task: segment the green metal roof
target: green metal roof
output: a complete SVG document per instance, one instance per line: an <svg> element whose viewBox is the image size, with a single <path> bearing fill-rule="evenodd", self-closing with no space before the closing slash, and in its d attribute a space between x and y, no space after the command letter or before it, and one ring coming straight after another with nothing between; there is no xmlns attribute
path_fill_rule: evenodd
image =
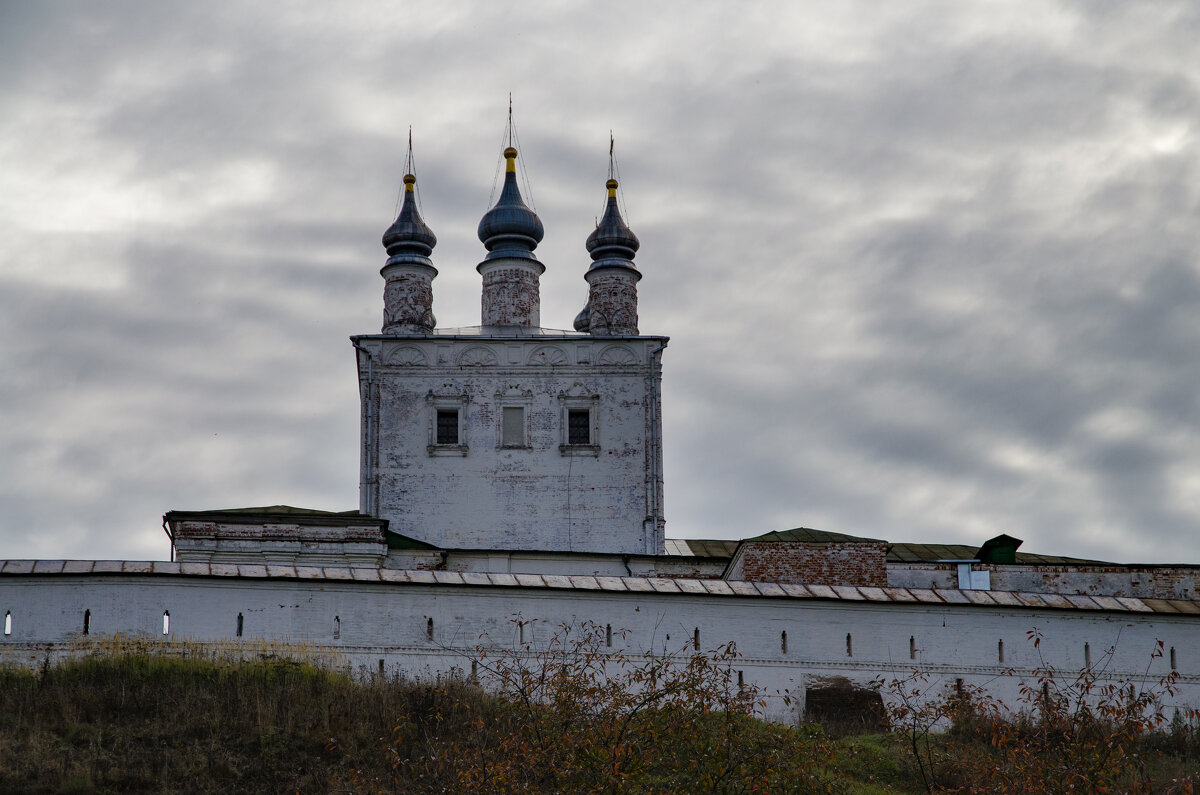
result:
<svg viewBox="0 0 1200 795"><path fill-rule="evenodd" d="M934 562L940 560L968 560L978 558L979 546L960 544L938 544L896 543L891 545L887 557L888 562ZM1114 565L1109 562L1069 557L1037 554L1017 551L1015 554L1016 564L1035 565Z"/></svg>
<svg viewBox="0 0 1200 795"><path fill-rule="evenodd" d="M774 542L778 541L812 543L887 543L884 539L857 536L808 528L796 528L788 530L771 532L742 540L746 542Z"/></svg>

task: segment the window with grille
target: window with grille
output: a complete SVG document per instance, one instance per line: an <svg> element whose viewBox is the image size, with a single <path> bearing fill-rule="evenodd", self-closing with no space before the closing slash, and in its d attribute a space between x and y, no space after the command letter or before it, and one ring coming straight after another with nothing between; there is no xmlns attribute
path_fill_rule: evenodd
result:
<svg viewBox="0 0 1200 795"><path fill-rule="evenodd" d="M525 415L523 407L504 407L502 414L502 445L506 447L522 447L526 445L525 436Z"/></svg>
<svg viewBox="0 0 1200 795"><path fill-rule="evenodd" d="M571 445L587 445L591 443L590 411L586 409L570 409L568 413L568 434L567 443Z"/></svg>
<svg viewBox="0 0 1200 795"><path fill-rule="evenodd" d="M440 445L459 445L459 422L458 411L454 409L438 409L436 420L436 443Z"/></svg>

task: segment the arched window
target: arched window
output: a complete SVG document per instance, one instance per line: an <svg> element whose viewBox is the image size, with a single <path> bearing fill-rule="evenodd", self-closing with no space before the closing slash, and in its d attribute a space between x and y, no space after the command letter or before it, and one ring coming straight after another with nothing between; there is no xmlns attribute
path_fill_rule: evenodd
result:
<svg viewBox="0 0 1200 795"><path fill-rule="evenodd" d="M164 610L162 621L162 635L166 636L170 634L170 615L168 610Z"/></svg>

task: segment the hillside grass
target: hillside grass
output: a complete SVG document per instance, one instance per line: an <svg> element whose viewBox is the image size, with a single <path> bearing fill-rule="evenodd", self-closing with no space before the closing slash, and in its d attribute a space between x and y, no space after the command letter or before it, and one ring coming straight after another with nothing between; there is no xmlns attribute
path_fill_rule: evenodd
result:
<svg viewBox="0 0 1200 795"><path fill-rule="evenodd" d="M377 676L359 677L305 659L304 649L228 649L221 653L176 647L169 653L124 643L40 668L0 667L0 793L129 792L389 792L598 791L594 764L604 767L606 759L581 758L559 740L571 733L551 715L522 710L464 680L421 684ZM791 792L908 793L924 791L902 734L886 734L830 739L817 727L792 728L719 712L688 714L651 710L632 725L631 753L646 751L645 763L605 790L628 792ZM1154 756L1155 791L1192 791L1169 784L1198 768L1195 738L1161 735L1147 739L1143 751ZM961 753L963 738L951 735L935 740L947 755ZM950 780L945 785L980 786L981 781Z"/></svg>

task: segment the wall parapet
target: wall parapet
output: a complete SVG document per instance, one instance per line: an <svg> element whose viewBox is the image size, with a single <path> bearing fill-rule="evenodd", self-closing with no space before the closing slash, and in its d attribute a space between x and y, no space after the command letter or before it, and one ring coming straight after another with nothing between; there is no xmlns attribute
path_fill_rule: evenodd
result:
<svg viewBox="0 0 1200 795"><path fill-rule="evenodd" d="M968 607L1067 610L1127 613L1153 613L1200 617L1200 601L1012 591L966 591L955 589L932 589L658 577L633 577L574 575L520 574L390 569L367 566L357 567L310 566L286 564L230 564L198 562L83 560L0 560L0 578L77 576L200 577L258 580L277 579L371 582L393 585L438 585L501 589L510 588L669 594L687 596L737 597L831 601L912 603Z"/></svg>

